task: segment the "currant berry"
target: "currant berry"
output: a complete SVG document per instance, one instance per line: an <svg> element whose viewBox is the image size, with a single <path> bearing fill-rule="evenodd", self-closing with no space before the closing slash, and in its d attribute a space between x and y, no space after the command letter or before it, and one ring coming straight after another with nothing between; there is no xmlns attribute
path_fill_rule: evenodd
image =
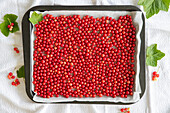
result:
<svg viewBox="0 0 170 113"><path fill-rule="evenodd" d="M15 85L15 82L14 81L10 84Z"/></svg>
<svg viewBox="0 0 170 113"><path fill-rule="evenodd" d="M158 73L155 71L151 74L156 75Z"/></svg>
<svg viewBox="0 0 170 113"><path fill-rule="evenodd" d="M159 74L156 74L157 79L159 76Z"/></svg>
<svg viewBox="0 0 170 113"><path fill-rule="evenodd" d="M11 76L11 79L14 79L15 77L16 76Z"/></svg>
<svg viewBox="0 0 170 113"><path fill-rule="evenodd" d="M11 23L11 26L14 26L14 23Z"/></svg>
<svg viewBox="0 0 170 113"><path fill-rule="evenodd" d="M11 71L8 75L8 79L14 78L13 77L12 78L13 74Z"/></svg>
<svg viewBox="0 0 170 113"><path fill-rule="evenodd" d="M8 75L8 79L11 79L11 77L12 76Z"/></svg>
<svg viewBox="0 0 170 113"><path fill-rule="evenodd" d="M11 28L11 25L6 26L9 28Z"/></svg>
<svg viewBox="0 0 170 113"><path fill-rule="evenodd" d="M16 53L19 53L19 50L16 50Z"/></svg>
<svg viewBox="0 0 170 113"><path fill-rule="evenodd" d="M125 111L123 107L120 111L123 112Z"/></svg>
<svg viewBox="0 0 170 113"><path fill-rule="evenodd" d="M18 48L16 47L14 47L14 51L18 50Z"/></svg>

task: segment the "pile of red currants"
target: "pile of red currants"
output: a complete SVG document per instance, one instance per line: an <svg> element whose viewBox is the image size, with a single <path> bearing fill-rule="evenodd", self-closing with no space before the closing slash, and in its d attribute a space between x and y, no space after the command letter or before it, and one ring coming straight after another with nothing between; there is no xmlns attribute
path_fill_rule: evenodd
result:
<svg viewBox="0 0 170 113"><path fill-rule="evenodd" d="M36 31L35 29L34 33L36 37L34 41L34 49L33 58L34 62L33 69L33 83L35 87L34 90L37 94L39 96L46 98L63 96L67 98L70 97L96 97L109 96L114 98L118 96L125 98L129 95L133 95L134 78L135 74L134 65L135 59L136 33L136 29L133 24L132 18L129 15L121 16L116 20L111 17L105 16L107 17L96 18L87 15L81 18L81 16L77 15L67 16L63 15L55 17L51 15L47 14L42 21L35 25Z"/></svg>

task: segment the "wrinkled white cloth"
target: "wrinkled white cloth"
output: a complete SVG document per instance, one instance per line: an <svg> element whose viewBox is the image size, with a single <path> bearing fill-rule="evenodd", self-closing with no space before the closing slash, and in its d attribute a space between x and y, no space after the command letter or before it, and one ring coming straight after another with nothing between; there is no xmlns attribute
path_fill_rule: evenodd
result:
<svg viewBox="0 0 170 113"><path fill-rule="evenodd" d="M169 56L170 58L170 37L170 12L164 12L160 11L159 15L156 15L151 18L146 20L146 47L154 43L158 43L158 49L162 50L166 55L161 61L158 61L158 66L160 66L159 72L160 78L155 83L151 79L151 73L156 70L158 67L155 68L146 66L146 72L147 84L146 91L143 97L140 101L135 104L126 106L124 105L105 105L83 104L38 104L31 101L28 97L25 90L25 82L23 79L19 79L21 83L20 85L16 87L11 85L12 80L8 80L7 76L9 72L13 71L16 66L18 67L24 64L23 59L22 43L21 22L22 18L25 12L30 8L37 5L134 5L142 9L143 8L137 5L138 0L0 0L0 20L3 21L2 18L5 14L9 14L12 13L17 15L20 17L16 20L19 22L20 31L16 33L11 34L7 37L3 36L0 32L0 113L47 113L45 112L54 113L118 113L121 108L127 107L131 107L131 113L170 113L170 90L169 92L170 78L169 73L170 61ZM20 54L16 54L13 50L13 44L17 45L20 51Z"/></svg>

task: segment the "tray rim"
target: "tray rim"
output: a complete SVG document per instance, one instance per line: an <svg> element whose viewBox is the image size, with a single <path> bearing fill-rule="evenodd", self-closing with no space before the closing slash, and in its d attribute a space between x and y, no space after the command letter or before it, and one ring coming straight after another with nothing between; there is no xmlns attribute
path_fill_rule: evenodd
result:
<svg viewBox="0 0 170 113"><path fill-rule="evenodd" d="M99 10L106 11L139 11L143 12L137 7L132 5L102 5L96 6L92 5L74 6L70 6L52 5L38 5L40 6L35 6L29 9L24 15L22 21L22 33L23 45L24 57L25 75L25 84L27 96L34 102L39 103L53 103L63 104L67 103L74 104L111 104L124 105L128 105L136 103L141 100L142 97L144 96L146 88L146 81L145 62L145 19L143 14L142 12L143 25L142 30L140 35L141 37L141 48L139 56L140 62L140 71L139 75L140 79L141 89L142 91L140 95L140 100L139 100L135 102L126 103L120 102L99 101L77 101L59 102L42 102L34 101L33 98L34 93L30 88L30 78L31 80L30 73L30 54L28 51L31 48L28 48L27 52L26 52L25 48L30 47L30 42L29 40L30 36L30 23L28 19L30 11L36 11L55 10L84 10L101 11ZM144 84L141 84L142 83L141 76L142 78L141 74L144 75L142 79L143 79ZM29 57L29 62L25 59L28 59ZM27 64L29 64L28 68L27 65ZM27 43L29 42L29 44Z"/></svg>

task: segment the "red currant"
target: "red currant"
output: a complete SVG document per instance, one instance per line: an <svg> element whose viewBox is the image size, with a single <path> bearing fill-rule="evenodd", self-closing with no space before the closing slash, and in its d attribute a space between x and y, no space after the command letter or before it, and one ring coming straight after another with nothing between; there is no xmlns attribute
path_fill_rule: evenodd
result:
<svg viewBox="0 0 170 113"><path fill-rule="evenodd" d="M14 26L14 23L11 23L11 26Z"/></svg>

